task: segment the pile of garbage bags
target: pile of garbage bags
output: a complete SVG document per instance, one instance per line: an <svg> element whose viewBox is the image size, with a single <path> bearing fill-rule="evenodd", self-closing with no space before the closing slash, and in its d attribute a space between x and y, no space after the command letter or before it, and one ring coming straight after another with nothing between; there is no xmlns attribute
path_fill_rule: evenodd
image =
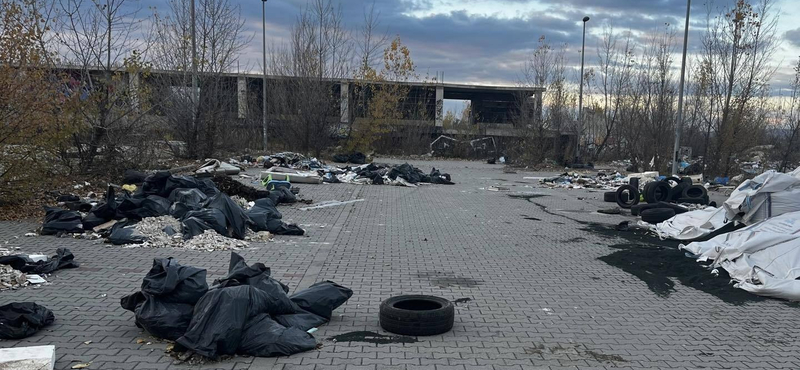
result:
<svg viewBox="0 0 800 370"><path fill-rule="evenodd" d="M169 235L180 233L185 241L212 229L222 236L243 240L248 229L255 232L266 231L280 235L301 235L305 232L296 225L288 225L281 220L282 216L274 206L288 197L283 191L271 192L254 192L253 195L266 196L256 210L246 210L225 193L219 191L212 179L173 175L166 171L161 171L144 178L142 184L132 193L126 191L117 197L114 187L109 186L105 201L96 205L84 217L77 211L70 211L57 208L46 208L45 222L42 228L42 234L69 233L79 233L92 230L111 221L113 226L104 230L102 235L115 244L136 244L145 242L148 236L135 233L135 224L145 218L151 217L170 216L180 220L181 230L162 230ZM254 222L249 215L259 216L259 222ZM270 208L268 213L262 211L266 208Z"/></svg>
<svg viewBox="0 0 800 370"><path fill-rule="evenodd" d="M140 291L122 298L121 307L135 314L135 324L157 337L176 341L175 351L190 351L212 359L225 355L236 354L261 357L284 356L314 349L318 343L308 331L328 322L334 310L346 302L353 294L352 290L329 281L321 282L290 296L288 287L270 276L270 269L260 262L249 266L239 254L232 253L227 276L214 282L210 289L206 282L206 270L178 264L173 258L155 259L152 268L145 277Z"/></svg>
<svg viewBox="0 0 800 370"><path fill-rule="evenodd" d="M381 185L386 184L390 185L415 186L419 183L443 184L450 185L454 184L449 174L443 173L433 168L430 173L424 173L422 170L407 163L399 165L379 164L371 163L355 167L335 168L328 168L323 174L323 181L331 183L348 183Z"/></svg>

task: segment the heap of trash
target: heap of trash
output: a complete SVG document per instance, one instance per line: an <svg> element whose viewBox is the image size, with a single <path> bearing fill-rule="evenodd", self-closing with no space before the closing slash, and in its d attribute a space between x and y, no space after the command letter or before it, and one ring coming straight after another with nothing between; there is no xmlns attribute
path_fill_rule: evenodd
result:
<svg viewBox="0 0 800 370"><path fill-rule="evenodd" d="M630 177L624 176L618 172L608 174L600 172L595 175L572 173L564 173L560 175L538 179L540 184L552 188L583 189L602 189L606 190L615 188L621 185L628 183Z"/></svg>
<svg viewBox="0 0 800 370"><path fill-rule="evenodd" d="M74 256L70 250L66 248L58 248L56 254L51 257L39 254L28 255L24 254L12 254L8 249L0 249L0 291L10 289L15 290L33 284L40 284L48 282L43 278L49 274L59 269L68 268L75 268L79 267L79 263L74 260Z"/></svg>
<svg viewBox="0 0 800 370"><path fill-rule="evenodd" d="M296 196L285 188L272 191L257 190L252 188L241 191L242 195L253 199L252 203L236 195L232 197L219 190L217 182L224 188L237 190L248 187L226 176L206 177L176 176L167 171L160 171L140 179L140 184L130 184L138 179L126 172L126 184L132 191L109 185L104 201L89 203L77 211L46 206L45 220L40 233L44 235L95 232L115 245L136 244L153 247L178 247L205 250L235 249L248 246L246 240L268 240L271 235L303 235L305 231L295 224L288 224L282 221L282 215L276 208L277 204L296 202Z"/></svg>
<svg viewBox="0 0 800 370"><path fill-rule="evenodd" d="M249 266L240 255L232 252L227 276L214 281L210 289L206 280L206 269L180 265L173 258L156 258L152 268L143 279L141 290L120 299L121 307L134 313L136 325L158 338L175 341L173 352L197 354L212 359L234 354L263 357L286 356L316 348L317 342L311 334L331 319L333 311L347 301L353 294L352 290L329 281L320 282L292 295L288 295L289 288L270 276L270 269L260 262Z"/></svg>
<svg viewBox="0 0 800 370"><path fill-rule="evenodd" d="M262 184L271 190L289 186L290 183L305 183L309 184L332 183L341 183L406 186L413 187L420 183L443 184L453 184L451 176L434 168L429 172L424 172L420 169L407 163L396 165L373 163L341 167L327 165L314 158L308 159L298 153L286 152L276 154L263 158L265 170L260 173ZM363 163L366 158L362 153L355 153L348 155L339 155L335 157L337 161L355 163Z"/></svg>
<svg viewBox="0 0 800 370"><path fill-rule="evenodd" d="M639 225L650 230L663 239L672 239L684 242L679 248L698 261L706 264L710 274L718 275L721 268L730 276L735 287L759 295L786 299L796 301L800 300L800 228L800 167L789 173L782 173L771 170L744 182L735 189L721 207L710 206L695 210L662 201L652 203L653 209L637 208L643 217L649 210L671 216L659 221L647 220ZM675 192L674 186L668 190L664 184L650 185L650 194ZM686 185L683 189L683 194L692 185ZM659 186L661 190L655 190L652 186ZM697 195L702 195L699 189Z"/></svg>

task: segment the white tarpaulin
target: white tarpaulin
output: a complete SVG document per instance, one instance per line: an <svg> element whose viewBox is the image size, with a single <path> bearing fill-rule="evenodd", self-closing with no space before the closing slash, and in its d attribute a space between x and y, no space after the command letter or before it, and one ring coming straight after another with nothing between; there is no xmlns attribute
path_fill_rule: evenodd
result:
<svg viewBox="0 0 800 370"><path fill-rule="evenodd" d="M775 171L767 171L756 177L741 184L722 205L726 210L727 219L738 220L748 225L786 213L800 211L800 167L791 172L786 174Z"/></svg>
<svg viewBox="0 0 800 370"><path fill-rule="evenodd" d="M660 238L664 239L668 238L678 240L693 240L710 234L726 224L725 215L725 210L722 208L709 207L704 209L679 214L666 221L660 223L656 225L646 224L651 230L657 233Z"/></svg>
<svg viewBox="0 0 800 370"><path fill-rule="evenodd" d="M721 235L704 242L694 242L680 248L699 256L699 260L714 260L713 267L725 269L737 284L734 286L756 294L800 301L800 281L794 280L800 276L800 212L790 212L749 226L742 229Z"/></svg>

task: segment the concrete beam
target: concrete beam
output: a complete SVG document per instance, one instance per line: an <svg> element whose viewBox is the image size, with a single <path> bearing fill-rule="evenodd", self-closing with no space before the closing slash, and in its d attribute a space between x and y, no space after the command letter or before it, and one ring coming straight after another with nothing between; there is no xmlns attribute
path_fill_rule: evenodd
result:
<svg viewBox="0 0 800 370"><path fill-rule="evenodd" d="M247 117L248 105L247 77L237 77L237 96L238 114L238 118L243 119Z"/></svg>
<svg viewBox="0 0 800 370"><path fill-rule="evenodd" d="M340 85L340 123L350 123L350 104L349 83L343 81Z"/></svg>
<svg viewBox="0 0 800 370"><path fill-rule="evenodd" d="M443 112L444 86L437 86L435 96L435 127L443 127L443 120L444 116Z"/></svg>

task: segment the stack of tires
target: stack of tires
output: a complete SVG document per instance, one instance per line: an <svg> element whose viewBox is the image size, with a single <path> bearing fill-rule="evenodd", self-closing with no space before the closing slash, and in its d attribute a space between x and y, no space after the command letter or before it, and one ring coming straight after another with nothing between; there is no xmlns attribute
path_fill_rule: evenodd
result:
<svg viewBox="0 0 800 370"><path fill-rule="evenodd" d="M629 185L620 186L615 192L606 192L603 199L607 202L616 202L620 207L631 210L631 214L635 216L641 216L643 221L653 224L659 223L671 218L677 214L688 212L686 208L680 206L674 203L709 205L709 199L706 189L701 185L693 185L691 179L687 177L682 179L675 177L670 177L663 180L647 183L640 192L637 186ZM639 205L640 200L644 200L647 204Z"/></svg>

